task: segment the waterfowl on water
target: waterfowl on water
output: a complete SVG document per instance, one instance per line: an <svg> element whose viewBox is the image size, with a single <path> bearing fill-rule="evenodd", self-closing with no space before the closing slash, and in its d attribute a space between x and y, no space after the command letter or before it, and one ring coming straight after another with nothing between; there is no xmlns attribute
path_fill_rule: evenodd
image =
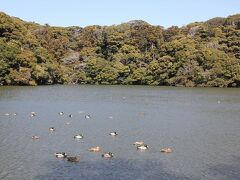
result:
<svg viewBox="0 0 240 180"><path fill-rule="evenodd" d="M67 161L72 162L79 162L80 160L81 159L77 156L69 156L68 158L67 156Z"/></svg>
<svg viewBox="0 0 240 180"><path fill-rule="evenodd" d="M59 112L59 115L64 115L64 112Z"/></svg>
<svg viewBox="0 0 240 180"><path fill-rule="evenodd" d="M144 144L142 145L137 146L137 149L140 150L147 150L149 148L148 145Z"/></svg>
<svg viewBox="0 0 240 180"><path fill-rule="evenodd" d="M107 159L112 158L113 158L113 153L109 152L107 153L102 154L102 157Z"/></svg>
<svg viewBox="0 0 240 180"><path fill-rule="evenodd" d="M68 155L64 152L59 152L55 153L55 156L58 158L66 158L67 156Z"/></svg>
<svg viewBox="0 0 240 180"><path fill-rule="evenodd" d="M85 115L86 120L87 119L90 119L92 117L89 115Z"/></svg>
<svg viewBox="0 0 240 180"><path fill-rule="evenodd" d="M13 113L14 116L18 115L16 114L18 113Z"/></svg>
<svg viewBox="0 0 240 180"><path fill-rule="evenodd" d="M93 147L88 149L88 151L93 152L99 152L101 150L99 146L95 147Z"/></svg>
<svg viewBox="0 0 240 180"><path fill-rule="evenodd" d="M110 132L109 135L113 136L117 136L118 135L117 132Z"/></svg>
<svg viewBox="0 0 240 180"><path fill-rule="evenodd" d="M33 117L36 116L36 112L31 112L31 115L29 116Z"/></svg>
<svg viewBox="0 0 240 180"><path fill-rule="evenodd" d="M49 130L50 131L55 131L55 128L54 127L50 127Z"/></svg>
<svg viewBox="0 0 240 180"><path fill-rule="evenodd" d="M133 145L138 146L140 146L146 144L142 141L137 141L133 143Z"/></svg>
<svg viewBox="0 0 240 180"><path fill-rule="evenodd" d="M74 116L71 114L70 113L69 118L72 118Z"/></svg>
<svg viewBox="0 0 240 180"><path fill-rule="evenodd" d="M33 138L31 139L35 140L40 139L40 136L37 136L35 135L31 137Z"/></svg>
<svg viewBox="0 0 240 180"><path fill-rule="evenodd" d="M170 148L164 148L160 150L160 152L167 153L172 153L173 150Z"/></svg>
<svg viewBox="0 0 240 180"><path fill-rule="evenodd" d="M83 137L83 134L78 134L74 136L74 139L83 139L84 135Z"/></svg>

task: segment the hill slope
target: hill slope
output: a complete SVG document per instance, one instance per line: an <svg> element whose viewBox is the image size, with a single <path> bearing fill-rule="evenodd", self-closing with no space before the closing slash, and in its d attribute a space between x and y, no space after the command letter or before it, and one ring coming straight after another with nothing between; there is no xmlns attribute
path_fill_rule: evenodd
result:
<svg viewBox="0 0 240 180"><path fill-rule="evenodd" d="M78 27L69 27L65 28L57 27L51 27L47 24L43 26L35 23L26 22L14 17L10 17L4 13L0 13L0 85L39 85L71 83L88 84L139 84L143 85L196 86L233 87L240 87L240 14L235 15L224 18L214 18L205 22L196 22L180 28L175 26L165 29L160 26L153 26L143 21L138 20L114 26L89 26L84 28Z"/></svg>

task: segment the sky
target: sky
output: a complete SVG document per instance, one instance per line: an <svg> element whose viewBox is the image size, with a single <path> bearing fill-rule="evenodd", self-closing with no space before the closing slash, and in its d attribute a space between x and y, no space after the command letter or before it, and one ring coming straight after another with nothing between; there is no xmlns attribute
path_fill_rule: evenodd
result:
<svg viewBox="0 0 240 180"><path fill-rule="evenodd" d="M7 13L8 15L18 17L24 20L44 24L48 24L52 26L79 26L84 27L90 25L109 25L118 24L132 20L143 20L153 25L160 25L166 28L173 25L182 26L192 22L201 21L205 21L214 17L226 17L235 14L240 13L240 0L37 0L0 0L0 11Z"/></svg>

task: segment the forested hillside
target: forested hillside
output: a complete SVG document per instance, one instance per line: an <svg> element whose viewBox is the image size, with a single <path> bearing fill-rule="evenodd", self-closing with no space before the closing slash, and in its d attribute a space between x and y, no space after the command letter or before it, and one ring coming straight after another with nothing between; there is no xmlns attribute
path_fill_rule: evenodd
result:
<svg viewBox="0 0 240 180"><path fill-rule="evenodd" d="M197 22L181 27L174 26L166 29L160 26L153 26L143 21L132 21L118 25L110 26L89 26L84 28L78 27L52 27L47 24L43 26L36 23L26 22L18 18L9 16L4 13L0 13L0 85L37 85L60 84L124 84L147 85L188 86L240 87L240 14L235 15L224 18L217 18L211 19L205 22Z"/></svg>

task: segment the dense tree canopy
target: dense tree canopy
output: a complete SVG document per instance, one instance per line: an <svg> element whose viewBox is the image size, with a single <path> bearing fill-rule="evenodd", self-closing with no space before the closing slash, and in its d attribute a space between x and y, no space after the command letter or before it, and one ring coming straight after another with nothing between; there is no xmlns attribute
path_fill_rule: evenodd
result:
<svg viewBox="0 0 240 180"><path fill-rule="evenodd" d="M0 13L0 85L32 85L65 84L71 83L80 84L124 84L147 85L190 86L240 87L240 16L239 14L223 18L214 18L204 22L196 22L180 28L176 26L165 29L160 26L153 26L143 21L132 21L118 25L110 26L89 26L84 28L78 27L70 27L64 28L27 22L17 18L8 16L4 13Z"/></svg>

